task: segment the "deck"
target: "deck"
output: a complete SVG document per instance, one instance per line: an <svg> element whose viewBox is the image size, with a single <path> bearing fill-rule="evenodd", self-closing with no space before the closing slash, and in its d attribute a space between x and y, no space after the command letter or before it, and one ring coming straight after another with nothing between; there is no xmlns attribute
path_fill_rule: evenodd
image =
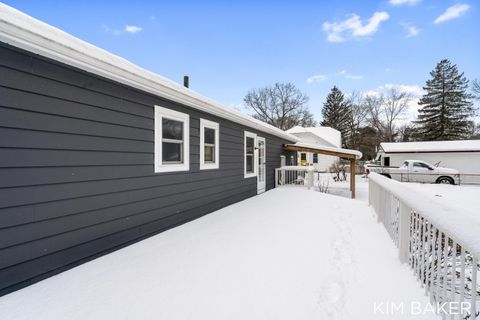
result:
<svg viewBox="0 0 480 320"><path fill-rule="evenodd" d="M364 202L294 187L282 187L230 206L199 219L90 262L11 294L0 298L0 319L171 319L410 319L435 319L433 315L414 316L410 314L410 305L412 301L427 305L428 300L407 266L399 262L396 248L382 225L376 222L372 209ZM404 304L404 312L385 313L388 303Z"/></svg>

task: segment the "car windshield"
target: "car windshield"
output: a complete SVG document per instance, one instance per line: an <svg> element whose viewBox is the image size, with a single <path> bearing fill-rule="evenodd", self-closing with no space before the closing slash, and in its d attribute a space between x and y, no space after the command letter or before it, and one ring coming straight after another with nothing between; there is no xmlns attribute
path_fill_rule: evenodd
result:
<svg viewBox="0 0 480 320"><path fill-rule="evenodd" d="M410 162L406 161L403 163L403 167L408 167L409 163Z"/></svg>

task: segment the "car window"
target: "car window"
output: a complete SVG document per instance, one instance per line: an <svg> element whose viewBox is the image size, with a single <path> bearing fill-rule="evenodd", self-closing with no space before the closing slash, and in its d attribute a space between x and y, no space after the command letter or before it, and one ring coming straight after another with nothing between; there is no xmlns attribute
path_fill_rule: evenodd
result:
<svg viewBox="0 0 480 320"><path fill-rule="evenodd" d="M413 165L414 167L426 169L430 169L430 168L427 164L420 162L414 162Z"/></svg>

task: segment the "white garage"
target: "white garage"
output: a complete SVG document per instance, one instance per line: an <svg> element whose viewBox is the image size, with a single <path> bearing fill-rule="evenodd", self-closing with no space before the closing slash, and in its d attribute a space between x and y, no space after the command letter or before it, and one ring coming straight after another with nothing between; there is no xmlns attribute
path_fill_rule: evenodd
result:
<svg viewBox="0 0 480 320"><path fill-rule="evenodd" d="M456 140L452 141L433 141L413 142L381 143L377 155L377 159L383 166L400 166L406 160L422 160L437 166L456 169L467 178L472 179L468 175L480 174L480 140ZM478 180L478 177L474 179Z"/></svg>

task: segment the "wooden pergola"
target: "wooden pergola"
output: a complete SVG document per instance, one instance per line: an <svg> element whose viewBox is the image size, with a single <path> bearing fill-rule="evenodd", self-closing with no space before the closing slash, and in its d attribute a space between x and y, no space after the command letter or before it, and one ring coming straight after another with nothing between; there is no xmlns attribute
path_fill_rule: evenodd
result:
<svg viewBox="0 0 480 320"><path fill-rule="evenodd" d="M297 143L295 144L284 144L283 147L285 150L292 151L308 152L313 153L328 155L338 157L344 159L348 159L350 162L350 185L351 197L355 199L355 188L356 190L355 181L355 174L356 160L361 158L362 154L358 150L353 150L338 148L327 147L319 145Z"/></svg>

